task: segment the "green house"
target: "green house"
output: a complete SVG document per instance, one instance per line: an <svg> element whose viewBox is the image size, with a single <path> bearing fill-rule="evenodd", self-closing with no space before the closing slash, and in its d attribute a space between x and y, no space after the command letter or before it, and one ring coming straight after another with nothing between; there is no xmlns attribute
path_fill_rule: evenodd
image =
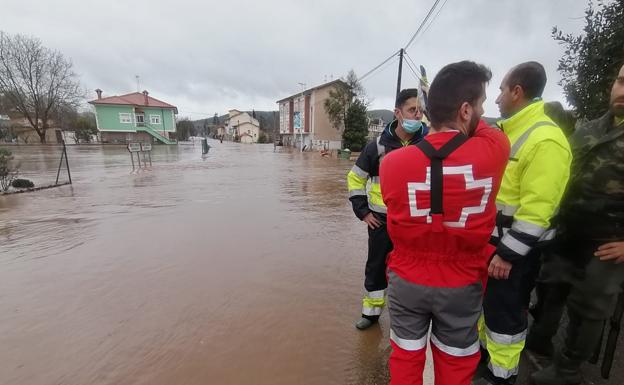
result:
<svg viewBox="0 0 624 385"><path fill-rule="evenodd" d="M96 89L98 98L89 102L95 107L96 123L103 143L156 142L167 144L175 144L176 142L170 138L170 134L176 132L176 121L177 107L149 96L148 91L137 92L119 96L102 97L102 90Z"/></svg>

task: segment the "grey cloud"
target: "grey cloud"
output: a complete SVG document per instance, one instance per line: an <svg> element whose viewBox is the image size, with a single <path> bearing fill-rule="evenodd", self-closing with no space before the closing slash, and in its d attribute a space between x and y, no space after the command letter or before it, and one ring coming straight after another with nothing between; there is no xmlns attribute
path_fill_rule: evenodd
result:
<svg viewBox="0 0 624 385"><path fill-rule="evenodd" d="M2 29L11 33L22 33L37 36L48 46L59 50L72 59L85 87L89 89L101 88L109 95L135 91L134 74L140 75L142 89L148 89L153 96L177 105L182 115L199 118L232 108L276 109L275 101L300 90L299 81L311 86L322 83L325 75L344 76L352 67L360 76L405 44L433 2L399 0L391 2L365 1L213 1L201 2L182 0L176 2L156 0L92 2L75 0L40 1L4 0ZM448 0L445 7L425 34L419 37L408 51L416 63L426 65L431 80L438 69L450 62L467 58L481 62L491 67L495 76L488 90L487 114L495 115L497 111L494 102L499 82L510 67L524 60L539 60L546 66L550 80L546 90L547 97L563 100L555 66L562 50L549 36L553 24L575 33L581 30L584 20L572 19L583 15L586 2L581 0L473 1ZM372 101L371 108L391 108L396 85L396 63L363 82ZM415 86L416 81L409 68L404 67L404 86Z"/></svg>

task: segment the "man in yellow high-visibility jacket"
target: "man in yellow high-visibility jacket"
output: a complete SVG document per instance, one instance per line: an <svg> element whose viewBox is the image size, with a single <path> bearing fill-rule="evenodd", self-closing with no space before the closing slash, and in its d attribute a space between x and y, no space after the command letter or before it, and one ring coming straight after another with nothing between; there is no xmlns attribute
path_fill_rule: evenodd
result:
<svg viewBox="0 0 624 385"><path fill-rule="evenodd" d="M488 372L475 383L503 385L513 384L517 375L520 356L525 344L527 329L527 313L530 297L539 268L539 245L554 238L552 219L556 214L569 177L569 172L572 156L568 142L562 131L544 112L544 102L540 99L547 81L544 67L536 62L527 62L512 68L502 81L500 95L496 100L503 118L498 124L509 139L512 147L510 157L496 202L498 211L496 227L492 235L492 243L498 247L489 265L489 278L484 300L484 316L480 325L480 334L483 348L487 349L486 360L489 353Z"/></svg>
<svg viewBox="0 0 624 385"><path fill-rule="evenodd" d="M419 98L419 93L417 89L403 89L397 97L394 113L396 119L388 124L380 136L374 141L369 142L362 151L347 177L349 196L355 215L362 221L368 225L369 238L368 243L368 253L365 271L365 292L362 308L362 316L356 323L356 327L361 330L367 329L377 322L385 303L385 294L387 286L386 273L386 256L392 249L392 243L388 235L386 225L386 208L381 193L379 170L381 160L390 151L409 145L417 144L427 132L427 126L422 122L423 112L423 106Z"/></svg>

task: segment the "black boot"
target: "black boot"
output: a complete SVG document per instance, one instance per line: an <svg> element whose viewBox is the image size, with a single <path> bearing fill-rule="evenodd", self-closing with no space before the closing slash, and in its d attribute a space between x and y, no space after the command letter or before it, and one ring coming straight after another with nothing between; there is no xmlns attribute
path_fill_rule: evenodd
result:
<svg viewBox="0 0 624 385"><path fill-rule="evenodd" d="M362 315L360 319L357 321L355 325L357 329L361 330L365 330L369 328L375 324L378 323L379 316L370 316Z"/></svg>
<svg viewBox="0 0 624 385"><path fill-rule="evenodd" d="M580 367L582 363L590 358L599 340L602 331L603 321L584 318L576 311L568 309L569 321L565 342L560 352L556 354L553 364L533 374L531 377L535 385L579 385L582 381L582 376L580 371Z"/></svg>
<svg viewBox="0 0 624 385"><path fill-rule="evenodd" d="M580 370L580 364L566 356L565 352L558 354L553 364L531 375L534 385L577 385L582 383L582 376Z"/></svg>

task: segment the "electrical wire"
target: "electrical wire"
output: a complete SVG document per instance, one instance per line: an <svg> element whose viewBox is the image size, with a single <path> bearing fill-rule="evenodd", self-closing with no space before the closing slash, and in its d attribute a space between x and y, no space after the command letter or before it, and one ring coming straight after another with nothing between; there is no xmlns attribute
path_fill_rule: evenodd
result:
<svg viewBox="0 0 624 385"><path fill-rule="evenodd" d="M408 42L404 47L404 49L407 49L418 35L429 19L437 6L441 0L435 0L435 1L431 8L425 17L416 31L412 36Z"/></svg>
<svg viewBox="0 0 624 385"><path fill-rule="evenodd" d="M368 76L374 72L389 61L399 53L401 51L396 51L389 57L383 61L383 62L372 69L359 78L358 81L361 81Z"/></svg>
<svg viewBox="0 0 624 385"><path fill-rule="evenodd" d="M368 80L378 74L383 72L384 71L393 64L395 64L398 59L398 55L393 58L395 59L388 62L387 63L384 67L379 69L376 73L370 75L366 80ZM360 81L361 81L361 79L357 80Z"/></svg>
<svg viewBox="0 0 624 385"><path fill-rule="evenodd" d="M423 31L421 35L421 36L425 34L431 26L440 13L444 7L448 0L445 0L439 8L436 14L432 19L431 21Z"/></svg>

